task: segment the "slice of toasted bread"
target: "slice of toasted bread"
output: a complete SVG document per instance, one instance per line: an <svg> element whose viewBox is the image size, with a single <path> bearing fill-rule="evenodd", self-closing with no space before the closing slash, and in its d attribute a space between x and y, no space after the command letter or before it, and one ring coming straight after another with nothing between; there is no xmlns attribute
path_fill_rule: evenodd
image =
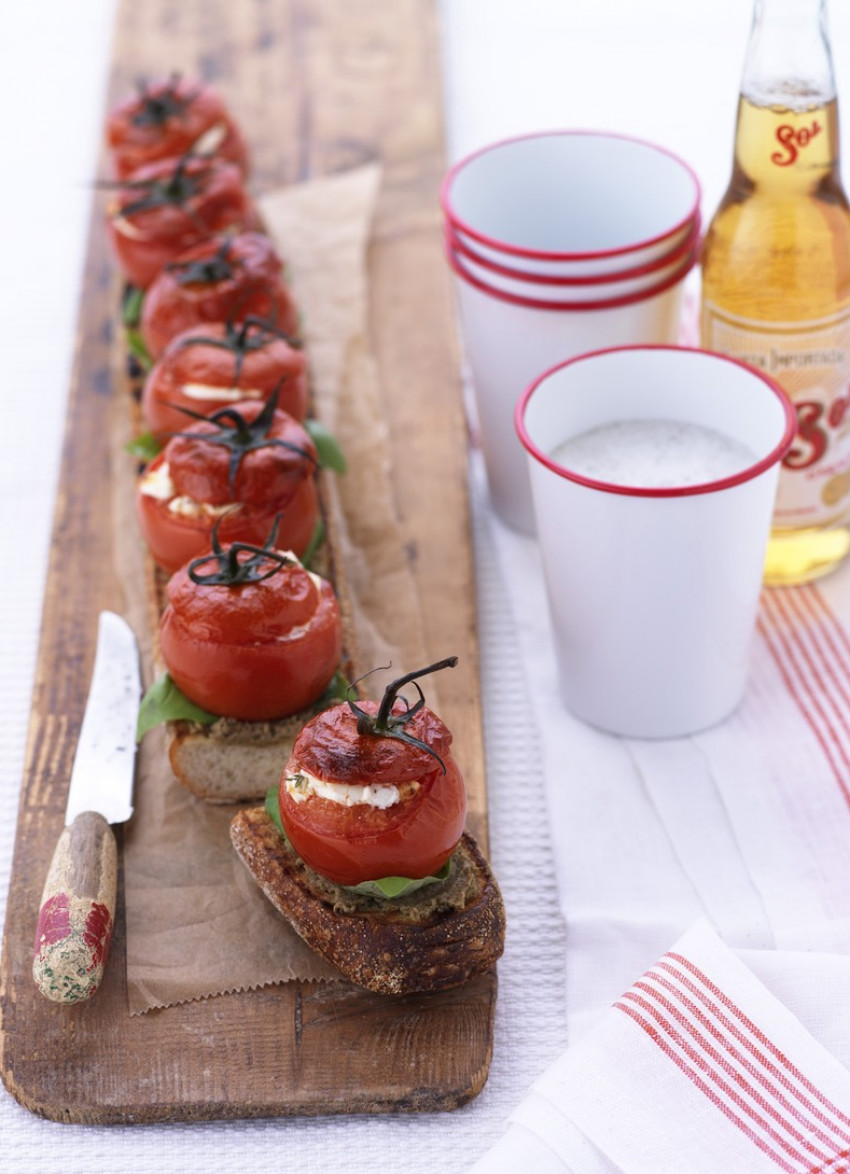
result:
<svg viewBox="0 0 850 1174"><path fill-rule="evenodd" d="M243 810L230 822L233 846L268 898L308 945L339 970L350 982L377 993L396 995L444 990L459 985L491 968L504 950L505 914L502 898L493 874L473 838L465 832L453 856L450 877L439 885L427 886L406 897L393 901L367 896L333 884L310 869L291 848L262 807Z"/></svg>
<svg viewBox="0 0 850 1174"><path fill-rule="evenodd" d="M318 705L287 718L266 722L247 722L223 717L207 727L187 720L166 723L166 737L169 759L174 776L188 789L208 803L225 804L262 800L270 787L277 784L291 752L294 741L303 726L318 710Z"/></svg>

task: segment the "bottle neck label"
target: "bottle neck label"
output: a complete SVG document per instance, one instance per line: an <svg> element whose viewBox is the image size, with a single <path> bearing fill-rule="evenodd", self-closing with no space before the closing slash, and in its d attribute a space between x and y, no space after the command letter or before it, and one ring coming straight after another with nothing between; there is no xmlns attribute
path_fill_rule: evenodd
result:
<svg viewBox="0 0 850 1174"><path fill-rule="evenodd" d="M703 301L701 346L739 359L771 376L787 392L795 407L798 423L796 440L783 461L773 522L777 528L824 527L838 522L850 514L850 306L827 318L803 323L781 323L757 321L735 315L709 301Z"/></svg>
<svg viewBox="0 0 850 1174"><path fill-rule="evenodd" d="M838 114L835 100L798 110L787 107L757 105L745 95L739 99L735 149L736 165L755 187L770 191L785 189L795 192L802 186L812 188L837 168L838 144Z"/></svg>
<svg viewBox="0 0 850 1174"><path fill-rule="evenodd" d="M783 122L776 128L775 137L778 148L771 153L770 162L778 167L787 167L793 165L817 135L822 134L824 129L821 121L815 116L809 125L803 125L795 127L792 123Z"/></svg>

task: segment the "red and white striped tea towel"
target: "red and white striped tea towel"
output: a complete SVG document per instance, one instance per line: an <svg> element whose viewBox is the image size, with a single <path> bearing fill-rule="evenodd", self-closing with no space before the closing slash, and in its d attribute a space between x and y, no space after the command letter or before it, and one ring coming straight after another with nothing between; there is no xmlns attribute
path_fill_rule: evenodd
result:
<svg viewBox="0 0 850 1174"><path fill-rule="evenodd" d="M850 1074L703 921L698 922L603 1013L594 1027L538 1080L513 1115L507 1135L473 1168L477 1174L528 1170L577 1174L774 1174L846 1174L850 1169ZM812 991L808 1000L811 1010L820 992ZM831 1012L844 1013L837 1001Z"/></svg>

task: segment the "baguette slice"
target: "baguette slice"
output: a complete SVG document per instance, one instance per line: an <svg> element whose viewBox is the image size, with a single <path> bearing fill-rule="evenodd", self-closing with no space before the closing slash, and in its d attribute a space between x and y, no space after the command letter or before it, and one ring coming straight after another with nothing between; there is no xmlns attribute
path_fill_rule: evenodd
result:
<svg viewBox="0 0 850 1174"><path fill-rule="evenodd" d="M505 912L499 888L474 839L465 832L453 856L451 875L442 885L427 886L395 902L367 896L339 887L311 870L291 848L262 807L243 810L231 821L231 838L237 852L269 900L289 922L302 939L351 982L375 993L398 995L445 990L459 985L491 968L504 950Z"/></svg>
<svg viewBox="0 0 850 1174"><path fill-rule="evenodd" d="M249 722L223 717L207 727L187 720L166 722L166 741L171 768L179 782L198 797L211 804L229 804L262 800L271 786L277 784L291 753L294 741L304 724L319 712L321 706L317 704L287 718L265 722Z"/></svg>

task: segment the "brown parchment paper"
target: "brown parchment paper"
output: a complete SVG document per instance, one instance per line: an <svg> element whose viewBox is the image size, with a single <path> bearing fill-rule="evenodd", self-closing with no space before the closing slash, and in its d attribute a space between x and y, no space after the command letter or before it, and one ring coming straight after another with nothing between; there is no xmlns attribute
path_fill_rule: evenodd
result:
<svg viewBox="0 0 850 1174"><path fill-rule="evenodd" d="M383 391L366 332L368 291L367 256L370 228L380 183L380 168L369 166L269 194L260 199L261 211L284 259L301 311L317 412L341 443L350 467L344 476L331 478L330 507L335 513L360 662L364 669L393 662L401 673L425 663L422 617L392 499L388 435L381 409ZM127 934L127 982L130 1013L288 980L334 980L338 974L306 947L264 897L230 845L229 824L237 808L207 805L175 781L168 765L162 730L145 737L139 754L135 812L124 833L124 873ZM150 605L145 586L145 559L133 516L133 471L126 457L114 461L116 550L127 595L127 612L139 637L149 676L151 672ZM127 406L115 413L116 452L122 452L130 415Z"/></svg>

